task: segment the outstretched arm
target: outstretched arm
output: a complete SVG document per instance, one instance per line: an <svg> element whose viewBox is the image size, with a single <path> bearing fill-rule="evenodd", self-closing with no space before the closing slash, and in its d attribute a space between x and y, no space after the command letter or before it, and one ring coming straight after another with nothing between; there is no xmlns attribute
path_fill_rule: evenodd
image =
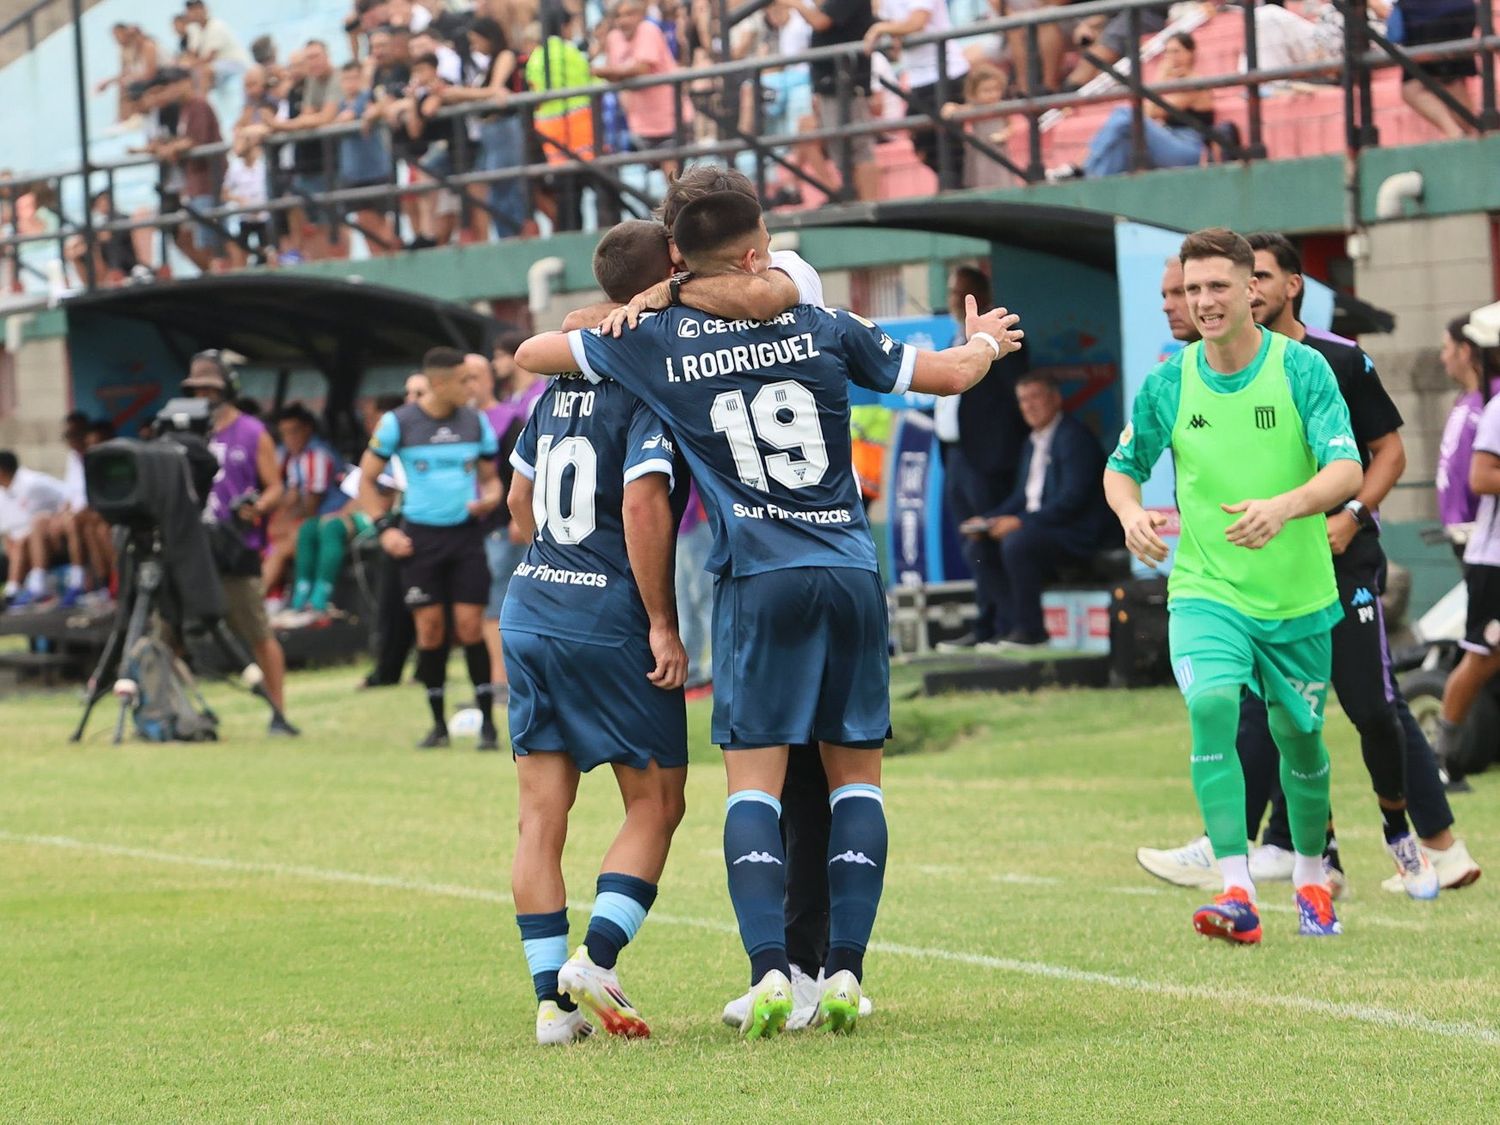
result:
<svg viewBox="0 0 1500 1125"><path fill-rule="evenodd" d="M945 396L963 393L982 380L996 360L1019 349L1025 332L1015 328L1020 318L1001 307L980 315L973 295L966 298L966 328L968 341L964 344L937 352L918 352L910 388L917 392Z"/></svg>
<svg viewBox="0 0 1500 1125"><path fill-rule="evenodd" d="M548 332L531 337L518 348L515 357L516 363L525 370L539 374L552 375L561 374L577 370L579 364L574 360L566 332Z"/></svg>

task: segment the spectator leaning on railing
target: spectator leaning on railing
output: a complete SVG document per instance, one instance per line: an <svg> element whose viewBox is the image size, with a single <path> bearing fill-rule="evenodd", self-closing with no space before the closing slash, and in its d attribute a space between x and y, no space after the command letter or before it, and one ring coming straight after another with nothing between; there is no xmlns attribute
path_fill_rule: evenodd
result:
<svg viewBox="0 0 1500 1125"><path fill-rule="evenodd" d="M117 119L123 123L139 111L138 101L148 82L155 76L158 68L158 52L155 40L145 34L139 26L125 23L116 23L111 30L120 52L120 72L95 84L95 94L101 94L111 86L116 86L118 91Z"/></svg>
<svg viewBox="0 0 1500 1125"><path fill-rule="evenodd" d="M943 102L963 101L964 96L963 79L970 67L958 40L950 39L940 45L933 43L902 47L902 56L908 81L906 96L907 113L911 116L927 115L937 120ZM905 37L952 30L946 0L880 0L885 18L873 24L864 35L865 50L874 51L887 36L900 45ZM935 121L933 128L916 129L911 140L920 158L937 174L943 187L957 186L958 174L955 159L960 142L956 139L948 148L948 167L940 166L938 132L943 127ZM939 54L940 48L944 53L946 88L942 88Z"/></svg>
<svg viewBox="0 0 1500 1125"><path fill-rule="evenodd" d="M849 124L868 124L870 120L868 96L871 87L870 64L867 56L861 55L842 64L826 59L812 64L813 85L817 95L820 124L826 128L842 124L837 65L847 66L849 76ZM862 42L875 22L870 0L824 0L816 4L808 0L789 0L790 6L812 27L811 46L816 47ZM873 134L866 132L850 138L855 193L861 201L875 201L879 191L879 169L875 161ZM843 140L832 140L830 147L836 161L842 165Z"/></svg>
<svg viewBox="0 0 1500 1125"><path fill-rule="evenodd" d="M447 88L441 97L444 104L467 104L476 109L485 104L493 107L467 117L468 137L477 150L476 171L498 171L524 164L524 135L520 118L515 110L504 108L517 80L517 60L499 23L489 17L477 18L468 29L468 56L473 60L485 60L483 65L473 67L468 85ZM498 238L519 236L530 217L526 184L519 177L472 189L487 196L491 218Z"/></svg>
<svg viewBox="0 0 1500 1125"><path fill-rule="evenodd" d="M667 76L680 69L661 28L647 19L644 0L619 0L613 11L614 26L605 39L606 64L594 67L595 77L614 82L649 76ZM678 89L669 84L642 89L621 91L619 95L629 129L632 146L636 152L646 152L671 145L677 137L677 111ZM680 106L684 141L693 118L692 102L684 97ZM678 162L674 159L660 161L659 167L669 178L676 175Z"/></svg>
<svg viewBox="0 0 1500 1125"><path fill-rule="evenodd" d="M1476 27L1476 5L1474 0L1400 0L1395 12L1399 13L1399 42L1407 48L1472 38ZM1409 78L1402 83L1402 100L1449 138L1463 137L1473 131L1417 79ZM1460 104L1473 109L1467 84L1478 72L1474 55L1465 55L1417 63L1418 69L1439 83Z"/></svg>
<svg viewBox="0 0 1500 1125"><path fill-rule="evenodd" d="M338 183L341 188L364 187L388 182L391 177L391 157L382 132L375 130L373 121L365 116L372 97L366 87L361 63L350 60L340 70L340 93L335 122L361 122L360 131L342 135L338 141ZM385 201L377 199L354 205L356 220L365 235L369 252L373 256L381 256L392 252L399 247L399 239L388 218Z"/></svg>
<svg viewBox="0 0 1500 1125"><path fill-rule="evenodd" d="M216 88L226 87L245 71L251 60L231 28L221 19L209 15L204 0L188 0L184 14L187 19L187 50L199 72L199 89L204 92Z"/></svg>
<svg viewBox="0 0 1500 1125"><path fill-rule="evenodd" d="M1143 103L1145 151L1151 168L1188 167L1200 164L1206 143L1203 129L1212 128L1215 116L1212 90L1192 90L1162 95L1171 108L1170 112L1154 102ZM1131 170L1133 113L1130 106L1120 106L1113 111L1091 141L1084 171L1091 178L1114 175ZM1196 43L1191 34L1180 32L1171 36L1162 52L1162 64L1156 76L1156 81L1173 81L1192 77L1195 73Z"/></svg>
<svg viewBox="0 0 1500 1125"><path fill-rule="evenodd" d="M221 143L222 139L217 115L208 101L193 92L192 76L181 70L162 70L157 76L160 110L172 109L170 128L166 125L170 117L162 111L160 132L148 149L169 167L163 205L175 193L197 213L207 212L218 206L225 164L223 155L187 156L193 148ZM195 221L177 228L177 245L202 272L225 260L224 241L218 228L209 221Z"/></svg>

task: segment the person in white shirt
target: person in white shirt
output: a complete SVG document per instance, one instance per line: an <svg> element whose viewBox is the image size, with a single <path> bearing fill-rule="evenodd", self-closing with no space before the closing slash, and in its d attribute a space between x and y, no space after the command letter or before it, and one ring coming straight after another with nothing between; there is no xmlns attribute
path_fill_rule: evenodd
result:
<svg viewBox="0 0 1500 1125"><path fill-rule="evenodd" d="M1016 484L1009 498L997 508L973 521L1000 546L1000 580L1001 645L1033 647L1048 643L1041 607L1042 587L1055 577L1059 562L1081 561L1119 541L1118 529L1112 527L1103 490L1104 451L1099 441L1083 423L1063 412L1063 399L1055 379L1041 371L1024 374L1017 380L1016 395L1022 415L1032 433L1022 452Z"/></svg>
<svg viewBox="0 0 1500 1125"><path fill-rule="evenodd" d="M958 40L949 40L940 45L944 50L943 65L940 70L939 45L932 42L903 49L902 60L908 83L906 106L909 115L929 115L935 123L933 128L916 131L911 139L919 157L937 174L942 187L961 187L962 140L957 136L952 137L948 149L946 167L940 166L938 134L940 111L944 104L963 101L963 79L969 69L969 63ZM865 50L873 52L887 36L900 44L905 37L946 31L952 28L946 0L880 0L880 9L884 17L873 24L864 36ZM946 78L946 88L940 91L940 78Z"/></svg>
<svg viewBox="0 0 1500 1125"><path fill-rule="evenodd" d="M243 75L252 60L232 30L225 21L209 15L203 0L188 0L186 7L188 53L192 55L204 79L203 88L224 86Z"/></svg>
<svg viewBox="0 0 1500 1125"><path fill-rule="evenodd" d="M46 518L66 508L67 494L63 482L52 476L20 466L16 455L10 451L0 451L0 537L4 541L8 564L4 593L12 608L23 608L45 600L47 552L45 536ZM24 589L18 577L24 576Z"/></svg>

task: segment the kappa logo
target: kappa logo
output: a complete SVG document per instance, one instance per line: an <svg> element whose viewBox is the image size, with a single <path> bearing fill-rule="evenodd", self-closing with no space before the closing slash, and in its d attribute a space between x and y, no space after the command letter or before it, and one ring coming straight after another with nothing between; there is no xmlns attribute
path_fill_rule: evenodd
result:
<svg viewBox="0 0 1500 1125"><path fill-rule="evenodd" d="M699 324L695 320L685 319L679 323L678 332L678 337L682 339L692 339L699 338L701 330Z"/></svg>
<svg viewBox="0 0 1500 1125"><path fill-rule="evenodd" d="M829 861L830 865L837 862L843 862L858 865L868 865L874 867L878 866L874 861L870 859L862 852L855 852L847 849L845 852L832 856Z"/></svg>
<svg viewBox="0 0 1500 1125"><path fill-rule="evenodd" d="M782 865L782 861L768 852L754 850L735 859L733 865L747 862Z"/></svg>
<svg viewBox="0 0 1500 1125"><path fill-rule="evenodd" d="M1200 414L1194 414L1191 418L1188 424L1190 428L1195 429L1210 427L1211 424Z"/></svg>
<svg viewBox="0 0 1500 1125"><path fill-rule="evenodd" d="M1350 599L1350 605L1355 608L1372 605L1375 599L1370 590L1366 587L1360 587Z"/></svg>

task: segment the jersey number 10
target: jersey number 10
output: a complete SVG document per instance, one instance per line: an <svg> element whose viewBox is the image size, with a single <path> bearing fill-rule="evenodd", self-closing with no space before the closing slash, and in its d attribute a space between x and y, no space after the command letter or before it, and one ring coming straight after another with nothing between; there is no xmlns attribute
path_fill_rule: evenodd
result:
<svg viewBox="0 0 1500 1125"><path fill-rule="evenodd" d="M597 454L589 440L578 436L570 436L554 442L552 434L538 438L533 499L533 514L538 535L546 528L557 545L578 544L594 531L596 526L595 492L597 483ZM572 486L566 515L562 507L563 478L568 467L574 468Z"/></svg>
<svg viewBox="0 0 1500 1125"><path fill-rule="evenodd" d="M808 388L787 379L766 385L757 392L747 408L743 391L738 390L719 393L713 400L711 419L714 431L726 435L739 479L746 485L763 492L769 491L767 476L791 490L817 485L830 467L826 443L822 433L817 403ZM761 458L755 438L780 451ZM785 451L799 450L797 457Z"/></svg>

